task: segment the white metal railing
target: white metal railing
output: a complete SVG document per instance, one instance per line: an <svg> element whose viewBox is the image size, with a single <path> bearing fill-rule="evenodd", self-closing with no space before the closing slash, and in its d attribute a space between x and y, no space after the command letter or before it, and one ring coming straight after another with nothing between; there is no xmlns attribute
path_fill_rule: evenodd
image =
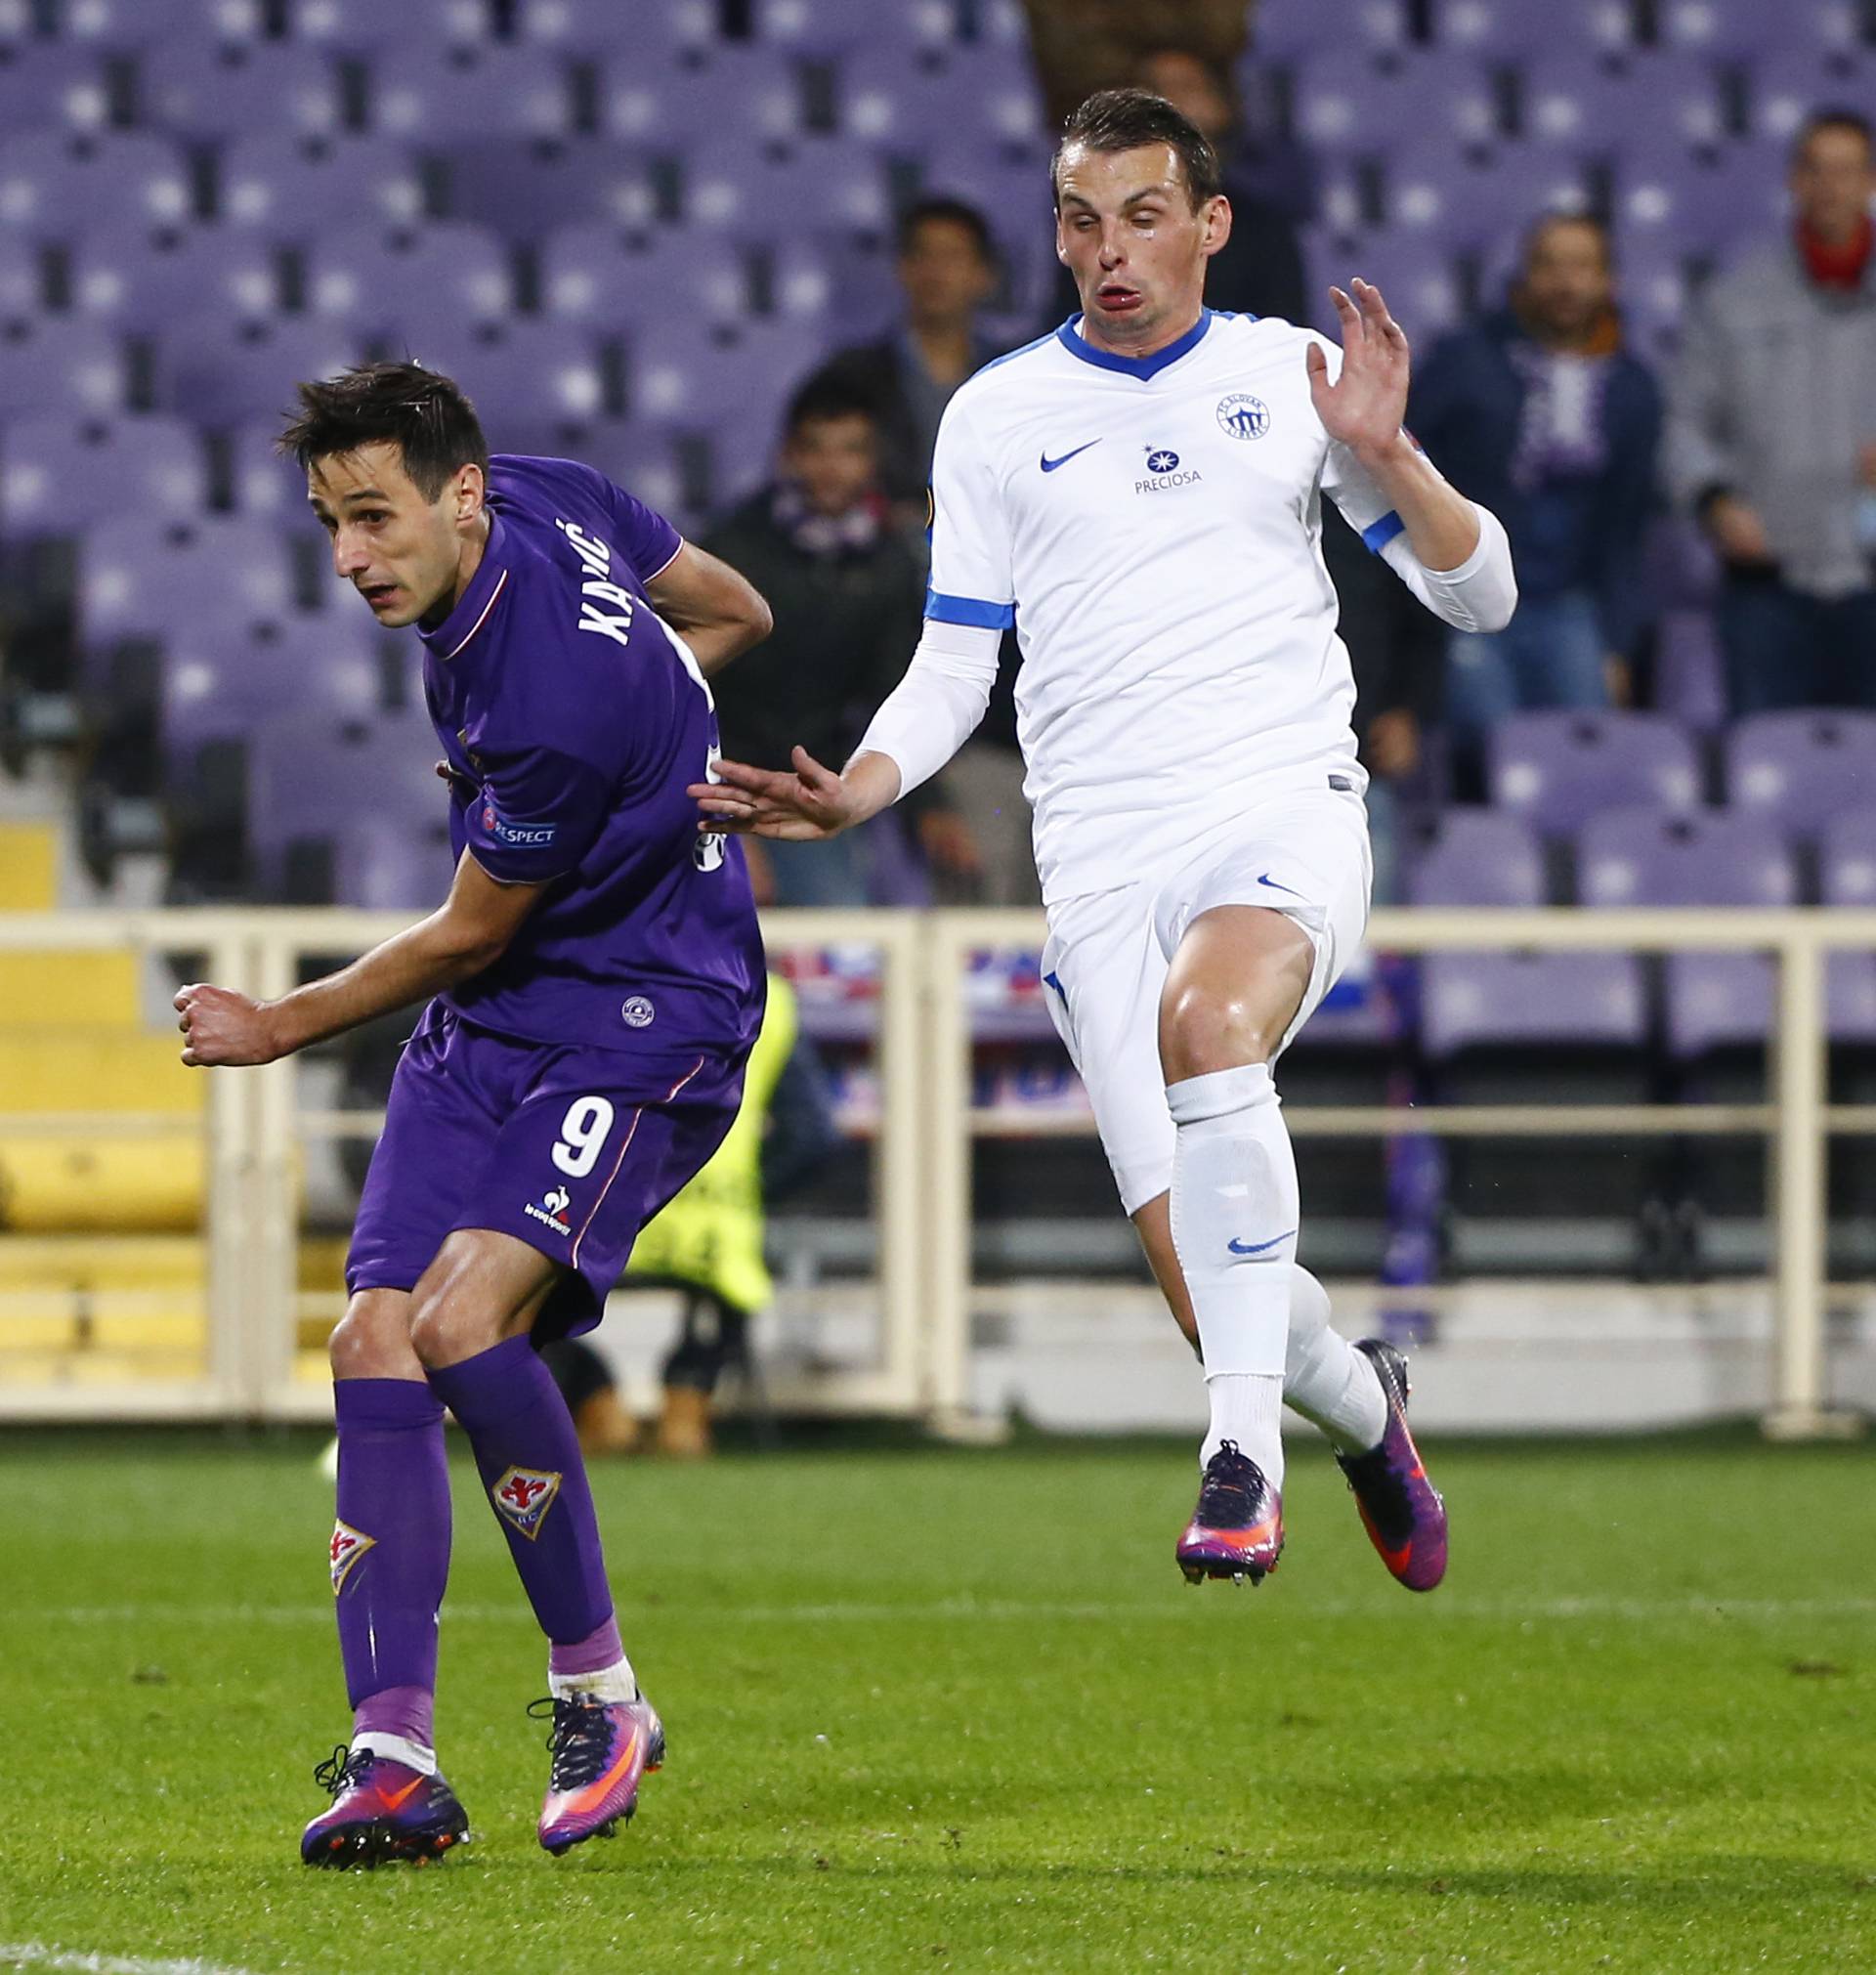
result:
<svg viewBox="0 0 1876 1975"><path fill-rule="evenodd" d="M1833 911L1547 911L1386 910L1374 915L1369 943L1386 953L1472 950L1762 951L1774 957L1778 974L1770 1100L1763 1104L1300 1106L1287 1113L1297 1135L1764 1136L1773 1152L1767 1213L1774 1232L1775 1358L1766 1430L1793 1437L1833 1431L1825 1385L1825 1160L1829 1137L1876 1133L1876 1108L1826 1104L1823 961L1830 950L1876 948L1876 914ZM1040 914L1017 911L773 913L764 925L776 949L850 943L874 948L883 960L877 1037L878 1347L871 1365L814 1374L774 1395L778 1404L957 1420L968 1405L970 1145L976 1137L1091 1132L1087 1116L1013 1119L971 1105L965 958L975 950L1039 948L1045 928ZM377 1115L302 1107L293 1059L260 1069L206 1077L206 1361L200 1381L107 1389L86 1385L0 1388L0 1416L322 1416L328 1402L320 1385L295 1377L300 1155L311 1138L369 1135ZM208 977L264 997L290 987L304 954L356 952L408 923L403 916L337 910L235 910L0 915L0 951L101 949L203 953ZM154 1120L122 1113L83 1121L100 1138L154 1130ZM0 1132L46 1129L46 1119L9 1113L0 1090Z"/></svg>

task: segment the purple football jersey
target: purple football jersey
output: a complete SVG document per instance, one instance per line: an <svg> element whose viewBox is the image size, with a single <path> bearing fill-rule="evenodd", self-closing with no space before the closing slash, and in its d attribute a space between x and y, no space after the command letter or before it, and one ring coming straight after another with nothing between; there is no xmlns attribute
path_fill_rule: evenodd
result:
<svg viewBox="0 0 1876 1975"><path fill-rule="evenodd" d="M661 1060L747 1048L758 1026L766 984L763 954L742 847L726 837L701 836L686 786L703 778L717 753L717 724L705 682L646 602L644 589L682 546L672 526L587 466L564 460L498 454L488 475L491 528L483 559L461 599L440 626L423 631L426 702L452 774L451 841L498 880L550 884L500 961L440 999L471 1022L501 1034L545 1043L590 1045Z"/></svg>

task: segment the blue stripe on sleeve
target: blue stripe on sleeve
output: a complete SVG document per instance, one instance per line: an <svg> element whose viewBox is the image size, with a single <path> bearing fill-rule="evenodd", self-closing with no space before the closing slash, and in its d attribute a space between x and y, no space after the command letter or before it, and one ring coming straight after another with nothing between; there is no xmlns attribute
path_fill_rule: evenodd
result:
<svg viewBox="0 0 1876 1975"><path fill-rule="evenodd" d="M1014 605L944 594L928 589L924 611L926 620L974 627L1002 630L1011 627L1015 620Z"/></svg>
<svg viewBox="0 0 1876 1975"><path fill-rule="evenodd" d="M1397 512L1391 510L1361 531L1361 539L1371 552L1379 554L1384 547L1404 530L1404 525Z"/></svg>

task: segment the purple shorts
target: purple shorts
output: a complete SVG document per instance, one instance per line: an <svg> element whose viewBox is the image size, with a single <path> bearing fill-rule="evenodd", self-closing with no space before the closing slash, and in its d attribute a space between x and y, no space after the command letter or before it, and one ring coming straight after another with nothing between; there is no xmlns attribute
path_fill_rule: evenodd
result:
<svg viewBox="0 0 1876 1975"><path fill-rule="evenodd" d="M494 1034L433 1003L402 1054L357 1215L346 1273L348 1290L413 1288L450 1232L468 1227L505 1232L537 1250L565 1269L535 1328L538 1337L578 1334L595 1326L640 1230L702 1168L724 1138L740 1105L746 1055L738 1050L647 1061L629 1053L534 1043Z"/></svg>

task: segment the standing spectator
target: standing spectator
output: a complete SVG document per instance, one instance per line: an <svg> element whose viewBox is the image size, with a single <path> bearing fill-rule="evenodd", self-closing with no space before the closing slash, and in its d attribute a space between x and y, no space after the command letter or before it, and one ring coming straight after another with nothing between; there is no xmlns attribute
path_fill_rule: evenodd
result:
<svg viewBox="0 0 1876 1975"><path fill-rule="evenodd" d="M1659 390L1650 371L1621 346L1608 237L1600 224L1585 215L1546 217L1529 234L1508 311L1439 343L1414 384L1409 422L1429 455L1462 491L1504 518L1518 572L1519 605L1511 625L1496 634L1454 633L1449 641L1448 718L1457 747L1471 751L1494 722L1521 707L1599 707L1627 698L1628 664L1648 621L1640 550L1653 495L1662 412Z"/></svg>
<svg viewBox="0 0 1876 1975"><path fill-rule="evenodd" d="M903 521L922 529L925 521L925 492L939 421L953 391L999 352L978 322L999 279L997 259L988 224L974 207L956 199L933 196L909 207L899 225L896 272L905 302L903 324L884 339L837 351L821 372L870 404L878 432L879 481Z"/></svg>
<svg viewBox="0 0 1876 1975"><path fill-rule="evenodd" d="M1798 137L1788 176L1794 221L1790 236L1752 253L1713 282L1691 309L1674 390L1668 455L1672 492L1704 528L1725 566L1719 623L1731 712L1818 705L1876 706L1876 284L1870 208L1876 190L1870 122L1855 111L1827 109L1811 116Z"/></svg>
<svg viewBox="0 0 1876 1975"><path fill-rule="evenodd" d="M872 400L825 374L802 386L788 410L779 478L713 529L703 543L713 554L732 556L771 602L776 623L772 637L713 681L723 751L731 758L782 769L797 743L821 759L844 760L874 708L899 681L919 635L925 582L921 558L904 532L893 527L878 478L878 440ZM825 841L768 841L750 873L762 902L802 906L855 906L870 901L870 869L883 846L875 829ZM969 833L950 807L941 786L910 814L926 856L942 871L975 858Z"/></svg>

